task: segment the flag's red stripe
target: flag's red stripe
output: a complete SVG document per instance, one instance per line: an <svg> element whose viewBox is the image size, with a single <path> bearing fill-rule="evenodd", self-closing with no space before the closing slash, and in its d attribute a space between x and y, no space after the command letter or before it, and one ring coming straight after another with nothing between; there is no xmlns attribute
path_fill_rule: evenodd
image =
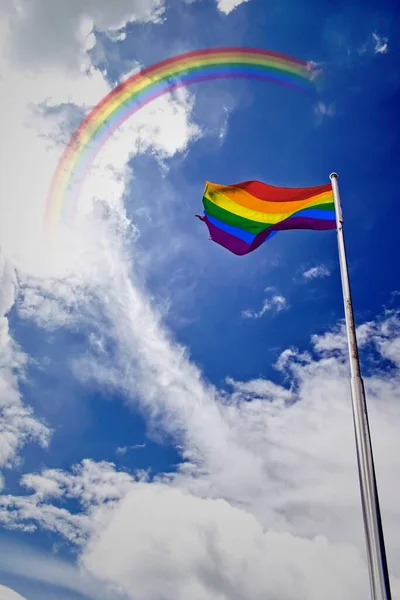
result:
<svg viewBox="0 0 400 600"><path fill-rule="evenodd" d="M304 200L325 192L332 190L331 184L327 184L319 186L304 188L284 188L272 186L258 181L245 181L233 185L232 187L238 188L244 190L258 199L266 201L277 201L281 202L299 200Z"/></svg>

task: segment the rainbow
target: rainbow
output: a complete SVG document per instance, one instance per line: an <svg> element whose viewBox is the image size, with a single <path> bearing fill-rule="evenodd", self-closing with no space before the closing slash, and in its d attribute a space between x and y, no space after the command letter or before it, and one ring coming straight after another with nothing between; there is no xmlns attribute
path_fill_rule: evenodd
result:
<svg viewBox="0 0 400 600"><path fill-rule="evenodd" d="M307 93L311 92L314 86L313 73L309 63L280 53L252 48L234 47L223 47L190 52L167 59L142 70L122 83L101 100L88 114L71 138L63 153L53 176L47 201L45 221L46 227L58 221L67 208L73 214L84 178L102 147L121 124L147 104L164 94L178 88L201 82L220 79L252 79L272 82Z"/></svg>

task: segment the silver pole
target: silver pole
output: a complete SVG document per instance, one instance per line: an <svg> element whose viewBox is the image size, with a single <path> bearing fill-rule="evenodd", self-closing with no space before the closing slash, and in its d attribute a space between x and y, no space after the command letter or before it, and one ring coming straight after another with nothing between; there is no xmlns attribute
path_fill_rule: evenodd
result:
<svg viewBox="0 0 400 600"><path fill-rule="evenodd" d="M338 177L336 173L332 173L330 177L332 184L336 217L339 257L349 354L351 378L351 391L353 415L362 507L366 542L372 600L391 600L391 593L378 495L370 435L364 385L361 375L352 303L343 231L343 221L338 184Z"/></svg>

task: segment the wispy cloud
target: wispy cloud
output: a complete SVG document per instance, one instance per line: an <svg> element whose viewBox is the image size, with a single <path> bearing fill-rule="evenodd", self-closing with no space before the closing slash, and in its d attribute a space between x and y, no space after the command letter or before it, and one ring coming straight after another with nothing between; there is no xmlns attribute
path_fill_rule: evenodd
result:
<svg viewBox="0 0 400 600"><path fill-rule="evenodd" d="M324 265L319 265L308 269L304 271L302 276L307 280L312 280L316 279L329 277L331 273L330 272Z"/></svg>
<svg viewBox="0 0 400 600"><path fill-rule="evenodd" d="M143 444L137 444L129 446L125 446L117 447L116 450L116 454L121 455L125 455L128 451L133 450L142 449L146 448L146 443L141 443Z"/></svg>
<svg viewBox="0 0 400 600"><path fill-rule="evenodd" d="M114 588L112 589L92 576L83 568L49 553L39 551L28 545L14 543L8 539L0 539L1 556L0 561L0 571L8 575L21 577L24 584L24 588L30 591L28 595L29 600L50 600L54 598L70 598L72 591L74 599L79 594L91 600L126 600L126 596L122 595ZM0 585L0 600L21 600L21 597L14 592Z"/></svg>
<svg viewBox="0 0 400 600"><path fill-rule="evenodd" d="M242 312L242 317L250 319L258 319L262 317L267 313L276 314L284 310L287 310L289 307L288 303L285 297L277 292L275 288L267 287L265 291L267 295L263 302L262 308L258 311L254 311L247 309Z"/></svg>
<svg viewBox="0 0 400 600"><path fill-rule="evenodd" d="M333 103L329 104L321 101L314 106L314 111L317 116L321 120L324 118L329 117L333 117L335 113L335 108Z"/></svg>
<svg viewBox="0 0 400 600"><path fill-rule="evenodd" d="M388 38L384 36L382 36L376 33L373 33L372 35L375 45L374 50L375 54L386 54L388 51Z"/></svg>
<svg viewBox="0 0 400 600"><path fill-rule="evenodd" d="M386 54L389 50L389 38L374 32L362 46L357 50L358 54L362 55L368 52L376 54Z"/></svg>

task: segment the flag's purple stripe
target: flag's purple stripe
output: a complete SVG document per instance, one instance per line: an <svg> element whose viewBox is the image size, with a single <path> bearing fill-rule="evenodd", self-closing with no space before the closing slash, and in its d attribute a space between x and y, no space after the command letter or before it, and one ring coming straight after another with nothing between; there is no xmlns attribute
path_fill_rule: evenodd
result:
<svg viewBox="0 0 400 600"><path fill-rule="evenodd" d="M243 255L249 253L250 244L227 232L221 229L212 223L207 215L199 217L207 226L212 240L217 243L229 250L233 253L237 255Z"/></svg>
<svg viewBox="0 0 400 600"><path fill-rule="evenodd" d="M305 229L316 230L330 230L336 228L336 224L335 220L330 220L309 218L304 216L293 216L276 224L271 226L271 230ZM259 233L259 235L263 235L266 231Z"/></svg>

